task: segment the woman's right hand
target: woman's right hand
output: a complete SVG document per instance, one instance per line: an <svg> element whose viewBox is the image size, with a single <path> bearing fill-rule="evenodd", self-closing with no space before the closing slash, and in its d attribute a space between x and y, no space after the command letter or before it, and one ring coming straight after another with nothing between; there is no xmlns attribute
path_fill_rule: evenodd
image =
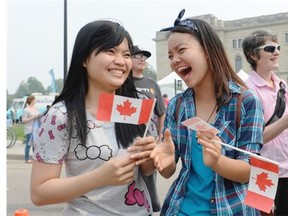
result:
<svg viewBox="0 0 288 216"><path fill-rule="evenodd" d="M118 186L122 185L127 184L133 181L135 176L135 172L134 169L136 165L135 164L135 160L131 159L129 153L126 154L121 156L118 156L114 157L102 165L99 169L101 169L101 173L103 174L101 178L103 179L105 185L111 185Z"/></svg>

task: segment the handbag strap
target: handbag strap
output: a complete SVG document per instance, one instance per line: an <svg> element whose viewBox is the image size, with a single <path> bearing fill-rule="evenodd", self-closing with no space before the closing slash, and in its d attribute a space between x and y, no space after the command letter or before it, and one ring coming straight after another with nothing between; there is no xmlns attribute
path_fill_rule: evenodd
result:
<svg viewBox="0 0 288 216"><path fill-rule="evenodd" d="M268 121L265 126L267 126L272 123L276 121L280 118L281 118L284 112L285 112L286 104L286 98L285 96L286 92L285 87L286 87L284 83L281 81L279 84L279 90L278 90L276 102L274 112L270 119Z"/></svg>

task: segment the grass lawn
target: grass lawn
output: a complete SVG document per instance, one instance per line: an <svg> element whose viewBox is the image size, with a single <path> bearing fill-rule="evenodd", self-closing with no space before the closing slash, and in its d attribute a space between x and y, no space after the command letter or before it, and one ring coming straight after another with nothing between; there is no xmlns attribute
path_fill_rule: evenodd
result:
<svg viewBox="0 0 288 216"><path fill-rule="evenodd" d="M17 140L19 140L23 141L25 139L24 136L24 124L13 124L15 125L9 128L15 132L17 136Z"/></svg>

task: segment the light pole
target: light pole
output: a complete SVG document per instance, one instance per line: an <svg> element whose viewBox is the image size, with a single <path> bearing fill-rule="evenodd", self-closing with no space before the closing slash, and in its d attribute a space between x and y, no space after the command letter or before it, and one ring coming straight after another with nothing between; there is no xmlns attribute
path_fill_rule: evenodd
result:
<svg viewBox="0 0 288 216"><path fill-rule="evenodd" d="M64 66L63 70L64 74L63 79L63 84L65 83L67 76L67 0L64 0L64 58L63 56L64 60L63 66Z"/></svg>

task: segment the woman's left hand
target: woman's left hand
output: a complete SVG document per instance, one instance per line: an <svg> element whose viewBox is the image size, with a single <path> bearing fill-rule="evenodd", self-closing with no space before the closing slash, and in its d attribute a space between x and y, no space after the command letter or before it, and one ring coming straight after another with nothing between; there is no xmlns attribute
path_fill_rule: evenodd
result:
<svg viewBox="0 0 288 216"><path fill-rule="evenodd" d="M135 159L136 161L136 165L140 165L149 160L151 160L150 157L150 155L153 150L157 144L157 143L154 137L153 136L149 136L147 137L142 137L144 138L137 137L134 142L132 146L131 146L127 149L131 154L131 159Z"/></svg>
<svg viewBox="0 0 288 216"><path fill-rule="evenodd" d="M205 165L211 167L211 168L217 164L221 156L221 149L222 149L221 145L213 141L214 140L220 141L221 143L221 139L214 134L210 132L201 131L197 131L197 133L198 143L202 145L203 147L203 160Z"/></svg>

